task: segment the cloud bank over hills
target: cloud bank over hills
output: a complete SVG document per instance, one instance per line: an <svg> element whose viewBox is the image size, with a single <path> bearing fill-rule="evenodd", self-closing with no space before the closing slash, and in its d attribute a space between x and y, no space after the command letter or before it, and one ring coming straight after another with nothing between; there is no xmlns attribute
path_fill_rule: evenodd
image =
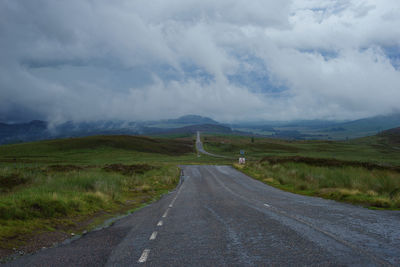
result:
<svg viewBox="0 0 400 267"><path fill-rule="evenodd" d="M192 113L211 117L222 121L254 119L274 120L307 119L354 119L399 111L400 82L400 2L396 0L348 0L324 1L320 0L274 1L270 0L240 1L227 0L213 1L173 0L169 1L87 0L56 1L48 0L26 1L5 1L0 3L0 121L25 121L36 119L51 121L115 119L132 120L164 119Z"/></svg>

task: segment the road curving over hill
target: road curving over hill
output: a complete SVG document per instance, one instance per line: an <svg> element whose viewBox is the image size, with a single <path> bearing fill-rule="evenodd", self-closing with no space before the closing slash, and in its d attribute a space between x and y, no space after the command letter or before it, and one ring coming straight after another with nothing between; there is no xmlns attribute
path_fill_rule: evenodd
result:
<svg viewBox="0 0 400 267"><path fill-rule="evenodd" d="M215 157L224 158L228 158L224 156L211 153L208 152L204 150L202 142L201 143L200 133L201 132L197 131L196 140L196 148L198 152L199 153Z"/></svg>

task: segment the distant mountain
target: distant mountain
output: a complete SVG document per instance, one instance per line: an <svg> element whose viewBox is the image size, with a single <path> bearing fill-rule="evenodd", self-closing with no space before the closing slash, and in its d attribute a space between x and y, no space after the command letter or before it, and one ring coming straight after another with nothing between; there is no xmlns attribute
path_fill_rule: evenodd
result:
<svg viewBox="0 0 400 267"><path fill-rule="evenodd" d="M0 123L0 135L6 135L10 133L20 133L31 132L35 132L39 130L47 129L47 123L43 121L35 120L28 123L14 124L12 124Z"/></svg>
<svg viewBox="0 0 400 267"><path fill-rule="evenodd" d="M14 143L34 141L47 139L71 137L79 137L95 135L138 134L135 124L128 123L121 121L108 121L86 122L73 122L71 121L56 125L50 126L47 122L41 121L32 121L28 123L12 124L0 123L0 144Z"/></svg>
<svg viewBox="0 0 400 267"><path fill-rule="evenodd" d="M281 131L277 130L274 134L269 137L271 137L280 139L297 140L317 139L327 139L328 135L306 134L296 130L287 130Z"/></svg>
<svg viewBox="0 0 400 267"><path fill-rule="evenodd" d="M227 134L232 133L232 132L231 128L222 125L210 124L201 124L199 125L192 125L174 129L170 129L168 133L176 133L174 134L181 133L186 133L193 134L199 131L203 133L222 133Z"/></svg>
<svg viewBox="0 0 400 267"><path fill-rule="evenodd" d="M334 139L340 139L355 138L374 135L380 132L400 126L400 113L396 113L394 114L377 116L346 122L336 124L330 127L323 128L319 129L317 127L316 131L326 134Z"/></svg>
<svg viewBox="0 0 400 267"><path fill-rule="evenodd" d="M193 125L176 128L165 128L147 127L142 129L142 133L146 135L172 134L194 134L198 131L202 132L203 133L221 133L228 134L232 133L232 132L231 128L226 126L214 124L200 124L196 125Z"/></svg>
<svg viewBox="0 0 400 267"><path fill-rule="evenodd" d="M59 137L73 137L86 136L100 134L104 135L111 134L109 135L122 134L138 134L139 130L136 123L132 122L118 121L104 121L82 122L77 122L69 121L64 123L56 125L50 129L52 135Z"/></svg>
<svg viewBox="0 0 400 267"><path fill-rule="evenodd" d="M192 125L201 124L219 124L219 123L212 119L207 117L203 117L198 115L186 115L176 119L172 119L166 120L167 123L176 124L188 124Z"/></svg>
<svg viewBox="0 0 400 267"><path fill-rule="evenodd" d="M27 141L44 139L49 136L48 130L48 126L47 122L36 120L28 123L12 124L0 123L0 144L5 143L27 142Z"/></svg>
<svg viewBox="0 0 400 267"><path fill-rule="evenodd" d="M368 132L375 132L375 133L400 126L400 112L395 114L380 116L378 116L361 119L344 123L339 124L335 127L342 127L348 130Z"/></svg>
<svg viewBox="0 0 400 267"><path fill-rule="evenodd" d="M194 133L198 131L213 133L230 133L232 129L221 125L217 122L209 118L196 115L187 115L176 119L148 122L107 121L77 122L69 121L56 125L49 126L48 122L40 121L32 121L28 123L14 124L0 123L0 144L25 142L48 139L72 137L79 137L95 135L117 135L121 134L132 135L176 134L181 133Z"/></svg>
<svg viewBox="0 0 400 267"><path fill-rule="evenodd" d="M344 122L317 120L310 120L286 122L267 122L251 123L235 124L231 126L235 130L250 131L254 133L266 135L277 138L292 139L327 139L342 140L350 138L355 138L374 135L382 131L400 126L400 113L394 113L396 114L378 116Z"/></svg>

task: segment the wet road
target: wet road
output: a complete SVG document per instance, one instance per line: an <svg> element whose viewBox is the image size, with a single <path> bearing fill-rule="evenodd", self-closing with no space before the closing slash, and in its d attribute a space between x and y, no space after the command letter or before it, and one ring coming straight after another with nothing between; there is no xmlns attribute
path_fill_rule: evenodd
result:
<svg viewBox="0 0 400 267"><path fill-rule="evenodd" d="M300 266L308 265L331 266L345 265L356 266L381 266L400 265L400 213L393 211L374 211L350 205L322 199L296 195L276 189L253 179L227 166L183 166L183 183L173 192L165 196L161 200L138 211L103 230L92 232L69 244L42 251L34 255L24 257L8 265L13 266L207 266L285 266L289 265Z"/></svg>

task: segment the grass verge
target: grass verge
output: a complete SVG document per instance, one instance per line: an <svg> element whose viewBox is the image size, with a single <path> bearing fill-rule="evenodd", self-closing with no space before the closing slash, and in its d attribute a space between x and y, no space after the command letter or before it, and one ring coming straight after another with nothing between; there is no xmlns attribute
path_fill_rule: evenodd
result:
<svg viewBox="0 0 400 267"><path fill-rule="evenodd" d="M265 161L251 162L245 165L235 165L236 168L253 177L256 179L275 187L295 193L311 196L316 196L366 206L371 208L400 209L400 173L392 170L376 169L368 169L358 166L317 166L304 163L284 161L280 163L273 161L263 160Z"/></svg>
<svg viewBox="0 0 400 267"><path fill-rule="evenodd" d="M64 168L51 166L36 168L16 168L4 167L0 168L0 180L3 184L7 184L7 188L0 196L0 248L9 249L20 246L29 238L32 233L43 231L68 231L84 221L97 216L101 212L105 214L114 214L123 210L132 209L150 201L175 188L179 180L179 169L172 165L153 165L133 164L129 165L118 164L102 166L78 166L68 165Z"/></svg>

